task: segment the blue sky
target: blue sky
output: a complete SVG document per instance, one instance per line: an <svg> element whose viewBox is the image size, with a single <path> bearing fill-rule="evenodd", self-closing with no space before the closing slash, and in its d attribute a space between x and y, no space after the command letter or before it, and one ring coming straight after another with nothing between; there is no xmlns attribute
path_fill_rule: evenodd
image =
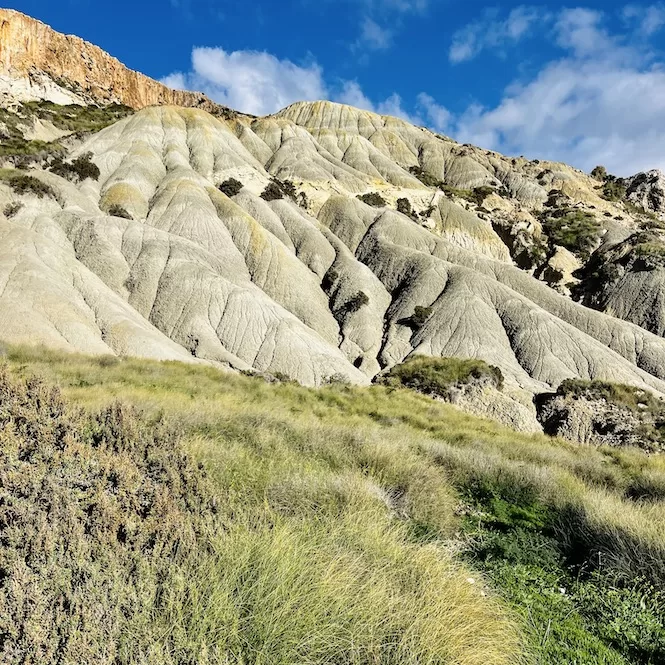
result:
<svg viewBox="0 0 665 665"><path fill-rule="evenodd" d="M327 98L402 117L465 141L515 155L564 160L586 170L601 162L620 176L653 167L665 168L665 3L589 2L578 4L423 0L259 0L248 2L221 0L59 0L17 0L8 6L39 18L60 31L77 34L101 46L129 66L177 87L202 90L218 101L250 113L267 114L299 99Z"/></svg>

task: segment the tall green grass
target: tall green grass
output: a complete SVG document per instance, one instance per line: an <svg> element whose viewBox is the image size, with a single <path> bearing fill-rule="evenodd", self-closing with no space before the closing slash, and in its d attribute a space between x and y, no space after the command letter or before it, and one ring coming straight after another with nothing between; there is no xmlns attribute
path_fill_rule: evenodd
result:
<svg viewBox="0 0 665 665"><path fill-rule="evenodd" d="M649 590L647 607L665 587L665 460L639 451L583 447L541 436L519 434L408 390L375 386L364 388L337 385L314 390L289 383L267 384L262 379L220 372L207 366L77 356L30 348L9 348L7 362L18 376L38 374L60 385L68 400L93 412L118 398L141 409L149 421L160 417L181 429L178 446L204 467L214 492L215 512L197 557L174 569L147 618L129 623L122 634L122 662L174 663L469 663L568 662L578 652L577 664L659 662L665 655L656 637L647 645L611 636L632 630L625 621L611 634L586 598L624 594L627 616L640 616L640 597L629 590L638 578ZM509 558L516 541L530 561L523 570ZM558 585L570 585L575 578L586 584L560 602ZM491 550L479 546L489 538L504 544ZM651 632L665 635L661 617Z"/></svg>

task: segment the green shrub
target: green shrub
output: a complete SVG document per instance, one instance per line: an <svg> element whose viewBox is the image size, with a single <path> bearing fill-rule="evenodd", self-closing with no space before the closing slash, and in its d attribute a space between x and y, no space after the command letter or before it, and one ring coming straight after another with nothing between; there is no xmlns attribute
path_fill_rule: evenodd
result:
<svg viewBox="0 0 665 665"><path fill-rule="evenodd" d="M363 194L357 196L357 200L358 199L367 205L379 208L384 207L388 204L383 197L379 193L375 192L371 192Z"/></svg>
<svg viewBox="0 0 665 665"><path fill-rule="evenodd" d="M636 412L642 412L641 404L647 406L650 411L658 412L665 411L665 403L656 397L653 393L633 386L596 380L590 381L579 379L565 379L556 390L559 395L575 398L586 398L594 400L604 400L608 402L626 407Z"/></svg>
<svg viewBox="0 0 665 665"><path fill-rule="evenodd" d="M462 198L470 202L476 202L473 190L467 189L461 189L442 183L440 186L441 191L448 197L455 197Z"/></svg>
<svg viewBox="0 0 665 665"><path fill-rule="evenodd" d="M605 167L601 165L597 165L591 172L591 176L596 179L604 182L608 178L608 173Z"/></svg>
<svg viewBox="0 0 665 665"><path fill-rule="evenodd" d="M27 140L21 137L7 138L0 141L0 156L5 157L32 157L37 158L62 153L64 149L58 142L47 142L39 140Z"/></svg>
<svg viewBox="0 0 665 665"><path fill-rule="evenodd" d="M396 366L379 378L379 383L394 387L403 386L423 393L445 397L452 387L478 381L487 381L495 387L500 389L503 385L503 377L499 368L489 365L482 360L453 358L440 358L421 356L415 356Z"/></svg>
<svg viewBox="0 0 665 665"><path fill-rule="evenodd" d="M491 195L495 193L495 188L487 185L474 188L472 194L473 200L477 205L481 206L486 198Z"/></svg>
<svg viewBox="0 0 665 665"><path fill-rule="evenodd" d="M570 208L564 208L549 214L542 221L543 229L552 244L562 246L585 259L589 257L591 252L601 237L601 226L592 213Z"/></svg>
<svg viewBox="0 0 665 665"><path fill-rule="evenodd" d="M8 218L12 218L20 211L24 204L20 202L12 202L14 203L9 203L4 207L3 211L4 215Z"/></svg>
<svg viewBox="0 0 665 665"><path fill-rule="evenodd" d="M355 313L368 304L369 304L369 297L363 291L359 291L345 303L344 308L345 312L349 314Z"/></svg>
<svg viewBox="0 0 665 665"><path fill-rule="evenodd" d="M0 443L3 453L0 457L0 635L0 659L4 664L25 662L19 654L33 654L36 663L75 662L110 663L109 652L121 652L123 639L149 625L155 615L165 611L167 594L206 552L205 519L214 515L213 496L205 472L186 456L172 430L157 422L148 422L132 409L116 404L93 416L68 406L57 390L33 378L25 382L14 381L3 367L0 371ZM138 650L151 648L145 642Z"/></svg>
<svg viewBox="0 0 665 665"><path fill-rule="evenodd" d="M96 132L132 114L134 110L129 107L119 104L112 104L104 106L87 105L83 106L75 104L67 105L60 105L46 101L35 101L22 104L21 114L28 117L37 117L51 122L60 129L79 134Z"/></svg>
<svg viewBox="0 0 665 665"><path fill-rule="evenodd" d="M118 204L112 204L108 209L107 214L111 216L123 218L131 220L134 218L132 216L125 208Z"/></svg>
<svg viewBox="0 0 665 665"><path fill-rule="evenodd" d="M0 171L0 179L5 181L13 190L16 194L32 194L41 199L45 196L57 199L56 193L51 186L43 182L37 178L14 170L5 169Z"/></svg>
<svg viewBox="0 0 665 665"><path fill-rule="evenodd" d="M441 180L432 175L425 171L419 166L411 166L408 171L425 185L428 187L436 188L440 188L443 184Z"/></svg>
<svg viewBox="0 0 665 665"><path fill-rule="evenodd" d="M53 161L49 170L55 174L66 179L76 182L82 182L86 179L98 180L100 176L100 171L96 164L92 161L93 154L90 152L81 155L70 162L64 162L61 157L56 157Z"/></svg>
<svg viewBox="0 0 665 665"><path fill-rule="evenodd" d="M340 277L339 273L336 269L331 266L324 276L321 284L322 288L325 292L329 292L333 287L339 278Z"/></svg>
<svg viewBox="0 0 665 665"><path fill-rule="evenodd" d="M396 202L396 207L397 211L413 219L415 217L410 201L406 198L399 198Z"/></svg>
<svg viewBox="0 0 665 665"><path fill-rule="evenodd" d="M244 186L241 182L234 178L230 178L222 182L217 188L228 197L231 198L237 195L242 190Z"/></svg>
<svg viewBox="0 0 665 665"><path fill-rule="evenodd" d="M606 200L612 202L616 202L624 200L626 195L626 186L620 181L610 177L610 179L606 180L601 190L601 196Z"/></svg>
<svg viewBox="0 0 665 665"><path fill-rule="evenodd" d="M271 181L266 187L262 193L261 198L268 202L283 199L284 196L281 188L275 181Z"/></svg>
<svg viewBox="0 0 665 665"><path fill-rule="evenodd" d="M422 327L433 312L433 308L431 307L415 306L413 315L399 322L411 327L416 330Z"/></svg>
<svg viewBox="0 0 665 665"><path fill-rule="evenodd" d="M260 197L269 202L287 197L295 201L297 192L295 186L289 181L281 181L276 178L272 178L270 182L266 187Z"/></svg>

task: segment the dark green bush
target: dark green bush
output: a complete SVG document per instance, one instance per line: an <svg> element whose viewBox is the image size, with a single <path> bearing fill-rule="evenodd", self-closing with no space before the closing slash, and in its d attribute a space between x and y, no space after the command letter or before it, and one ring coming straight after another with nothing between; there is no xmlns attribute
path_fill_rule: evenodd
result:
<svg viewBox="0 0 665 665"><path fill-rule="evenodd" d="M603 186L602 185L601 195L606 201L615 202L622 201L626 195L626 186L619 180L612 179L609 177L610 179L606 180Z"/></svg>
<svg viewBox="0 0 665 665"><path fill-rule="evenodd" d="M360 291L357 293L345 303L344 309L348 314L354 313L360 310L365 305L369 304L369 298L364 292Z"/></svg>
<svg viewBox="0 0 665 665"><path fill-rule="evenodd" d="M425 185L428 187L439 188L443 184L442 181L429 173L425 171L419 166L411 166L408 171Z"/></svg>
<svg viewBox="0 0 665 665"><path fill-rule="evenodd" d="M112 204L108 210L108 214L111 216L123 218L128 219L133 219L132 215L128 212L125 208L118 204Z"/></svg>
<svg viewBox="0 0 665 665"><path fill-rule="evenodd" d="M98 106L90 105L82 106L74 104L68 105L60 105L45 101L25 102L21 109L21 114L30 117L38 117L51 122L60 129L76 133L91 133L96 132L132 114L134 110L129 107L119 104L112 104L105 106Z"/></svg>
<svg viewBox="0 0 665 665"><path fill-rule="evenodd" d="M478 205L482 205L485 199L492 194L495 193L495 190L492 186L484 185L474 188L472 193L473 197L473 201Z"/></svg>
<svg viewBox="0 0 665 665"><path fill-rule="evenodd" d="M96 164L92 161L93 154L90 152L81 155L70 162L63 161L61 157L56 157L53 161L49 170L59 176L74 182L81 182L89 178L96 181L100 176L100 171Z"/></svg>
<svg viewBox="0 0 665 665"><path fill-rule="evenodd" d="M503 377L500 369L489 365L482 360L454 358L439 358L423 356L415 356L396 366L378 379L379 383L395 387L403 386L424 393L446 397L452 387L470 383L474 381L486 381L497 388L501 389L503 385Z"/></svg>
<svg viewBox="0 0 665 665"><path fill-rule="evenodd" d="M356 196L359 200L368 205L379 208L384 207L388 204L383 197L379 193L375 192L371 192Z"/></svg>
<svg viewBox="0 0 665 665"><path fill-rule="evenodd" d="M602 399L611 403L627 407L632 410L638 412L642 411L640 404L645 405L649 411L656 412L665 411L665 404L651 392L632 386L596 380L590 381L579 379L566 379L560 385L557 391L558 394L575 398Z"/></svg>
<svg viewBox="0 0 665 665"><path fill-rule="evenodd" d="M51 186L32 176L14 171L10 170L5 170L0 173L0 179L4 180L17 194L32 194L40 198L46 197L57 198L56 193Z"/></svg>
<svg viewBox="0 0 665 665"><path fill-rule="evenodd" d="M64 150L58 142L47 142L39 140L27 140L21 137L13 137L0 140L0 156L13 157L23 156L24 157L33 157L38 158L60 153Z"/></svg>
<svg viewBox="0 0 665 665"><path fill-rule="evenodd" d="M399 198L396 202L396 207L397 211L409 217L414 218L414 213L410 201L406 198Z"/></svg>
<svg viewBox="0 0 665 665"><path fill-rule="evenodd" d="M415 306L413 315L399 322L411 327L416 330L422 327L433 312L433 308L431 307Z"/></svg>
<svg viewBox="0 0 665 665"><path fill-rule="evenodd" d="M3 213L7 218L11 218L15 216L20 210L24 205L20 202L14 202L7 204L4 208Z"/></svg>
<svg viewBox="0 0 665 665"><path fill-rule="evenodd" d="M598 180L603 181L608 177L608 173L605 167L601 165L598 165L592 170L590 175L594 178Z"/></svg>
<svg viewBox="0 0 665 665"><path fill-rule="evenodd" d="M262 193L261 196L262 199L268 202L283 199L284 195L282 189L277 182L273 180L266 187Z"/></svg>
<svg viewBox="0 0 665 665"><path fill-rule="evenodd" d="M287 197L295 201L298 192L292 182L288 181L281 181L276 178L272 178L270 182L266 187L260 197L269 202Z"/></svg>
<svg viewBox="0 0 665 665"><path fill-rule="evenodd" d="M339 278L339 273L335 268L331 267L326 273L323 278L322 283L322 289L327 292L331 290Z"/></svg>
<svg viewBox="0 0 665 665"><path fill-rule="evenodd" d="M243 189L244 185L238 180L234 178L230 178L222 182L217 188L228 197L231 198L238 194Z"/></svg>

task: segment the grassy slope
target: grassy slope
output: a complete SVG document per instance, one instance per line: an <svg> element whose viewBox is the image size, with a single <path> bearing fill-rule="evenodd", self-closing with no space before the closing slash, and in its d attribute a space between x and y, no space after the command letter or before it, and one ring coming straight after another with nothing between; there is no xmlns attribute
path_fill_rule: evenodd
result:
<svg viewBox="0 0 665 665"><path fill-rule="evenodd" d="M210 368L133 360L94 359L13 348L7 361L18 375L40 374L60 384L69 400L95 411L118 397L145 410L149 419L161 414L184 430L180 445L207 469L216 507L215 515L193 519L202 535L183 562L176 561L163 580L149 582L138 617L118 622L110 640L122 644L120 662L182 663L518 663L665 663L665 600L665 461L639 452L583 448L541 437L520 435L406 390L333 386L319 390L220 373Z"/></svg>

